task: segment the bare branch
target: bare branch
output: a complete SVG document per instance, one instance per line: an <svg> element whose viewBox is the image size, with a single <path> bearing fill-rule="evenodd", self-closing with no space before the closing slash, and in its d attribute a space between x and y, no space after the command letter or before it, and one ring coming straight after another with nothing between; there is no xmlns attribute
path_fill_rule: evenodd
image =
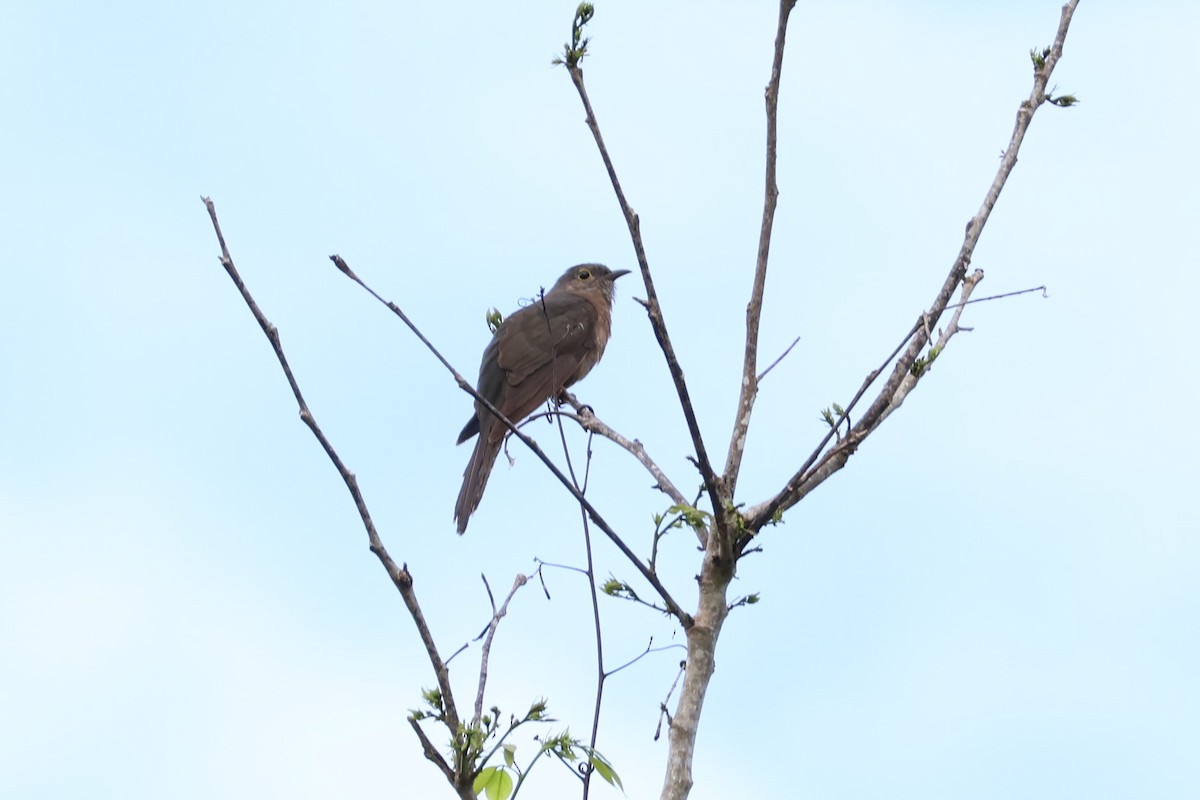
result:
<svg viewBox="0 0 1200 800"><path fill-rule="evenodd" d="M472 725L479 726L482 716L485 690L488 674L488 669L491 645L501 619L507 614L508 606L518 590L528 582L528 577L519 573L514 580L513 585L498 611L492 601L493 616L486 630L486 637L481 649L480 668ZM491 599L490 585L487 591Z"/></svg>
<svg viewBox="0 0 1200 800"><path fill-rule="evenodd" d="M450 783L455 784L454 772L427 736L417 720L409 718L409 723L421 743L425 757L439 768Z"/></svg>
<svg viewBox="0 0 1200 800"><path fill-rule="evenodd" d="M444 706L445 721L452 734L459 728L459 719L449 678L449 671L439 652L413 589L413 579L406 565L398 566L391 557L381 541L353 472L348 469L325 435L308 407L284 353L277 328L266 318L238 273L226 244L212 200L204 196L203 201L211 219L221 250L220 261L270 342L298 405L301 418L316 438L342 478L353 499L367 533L371 552L376 555L399 592L416 626L437 680ZM459 786L454 776L461 773L463 765L458 764L452 769L438 758L437 762L453 785ZM422 739L428 756L430 751L427 740L414 720L413 725Z"/></svg>
<svg viewBox="0 0 1200 800"><path fill-rule="evenodd" d="M580 402L575 395L565 391L560 398L575 410L575 414L557 412L575 421L585 430L607 439L611 441L634 456L636 460L643 465L656 481L656 488L664 493L676 503L686 504L687 500L652 458L650 458L641 442L637 440L630 440L612 428L597 416L593 408Z"/></svg>
<svg viewBox="0 0 1200 800"><path fill-rule="evenodd" d="M1029 97L1020 104L1010 142L1003 155L1000 166L979 210L968 222L963 243L947 278L927 312L923 313L906 340L907 348L895 365L890 376L871 405L846 437L836 445L813 467L808 461L775 496L745 511L748 529L756 531L778 514L793 506L810 491L843 466L862 441L901 403L920 376L912 376L910 371L930 337L928 330L934 326L946 310L955 291L961 286L963 294L958 310L968 302L968 296L983 275L979 270L968 280L967 273L972 255L984 227L1008 178L1016 164L1020 147L1035 112L1047 101L1046 88L1053 70L1061 56L1064 42L1078 0L1070 0L1063 7L1054 43L1035 65L1033 86ZM957 333L957 311L950 329Z"/></svg>
<svg viewBox="0 0 1200 800"><path fill-rule="evenodd" d="M705 447L683 372L670 339L649 268L640 232L640 220L626 200L602 136L584 84L582 69L575 63L567 62L566 66L584 106L587 124L592 133L606 169L630 233L647 294L647 299L644 303L653 331L666 360L696 452L696 462L715 514L720 518L723 505L722 493Z"/></svg>
<svg viewBox="0 0 1200 800"><path fill-rule="evenodd" d="M734 497L760 375L756 375L760 323L774 217L779 193L776 181L777 146L777 119L778 99L788 20L796 0L784 0L780 4L770 79L765 90L765 106L767 125L764 201L756 264L751 294L746 311L746 337L740 394L723 476L724 484L729 497Z"/></svg>
<svg viewBox="0 0 1200 800"><path fill-rule="evenodd" d="M553 461L545 454L536 441L522 431L491 402L477 392L475 388L462 377L396 304L383 298L354 273L340 256L335 255L330 257L338 269L401 319L443 366L451 373L459 387L487 409L515 436L523 442L583 507L599 527L637 569L661 597L667 607L685 629L692 625L692 617L682 609L655 575L648 569L604 519L600 513Z"/></svg>

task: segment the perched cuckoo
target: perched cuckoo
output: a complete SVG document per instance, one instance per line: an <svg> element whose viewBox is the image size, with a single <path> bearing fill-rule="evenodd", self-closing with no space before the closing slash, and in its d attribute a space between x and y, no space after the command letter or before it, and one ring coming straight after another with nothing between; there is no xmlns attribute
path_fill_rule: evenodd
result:
<svg viewBox="0 0 1200 800"><path fill-rule="evenodd" d="M610 270L601 264L582 264L569 268L547 293L503 320L483 354L476 390L513 423L519 423L548 399L556 397L587 374L600 359L610 336L614 281L629 270ZM455 511L458 533L462 534L481 499L487 480L509 429L478 400L473 415L458 437L459 445L476 434L480 436L466 468Z"/></svg>

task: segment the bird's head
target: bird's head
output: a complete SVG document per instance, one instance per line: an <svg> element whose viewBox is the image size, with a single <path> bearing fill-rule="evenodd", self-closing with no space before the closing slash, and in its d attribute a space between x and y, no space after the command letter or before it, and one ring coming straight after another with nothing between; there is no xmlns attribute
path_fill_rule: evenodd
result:
<svg viewBox="0 0 1200 800"><path fill-rule="evenodd" d="M611 302L613 295L613 284L616 279L630 272L629 270L611 270L602 264L588 263L568 268L552 287L551 292L568 292L580 294L598 294L606 298Z"/></svg>

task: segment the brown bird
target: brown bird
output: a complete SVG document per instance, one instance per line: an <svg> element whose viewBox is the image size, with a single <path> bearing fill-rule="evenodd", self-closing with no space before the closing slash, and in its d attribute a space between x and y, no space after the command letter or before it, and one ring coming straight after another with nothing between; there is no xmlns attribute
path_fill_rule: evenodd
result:
<svg viewBox="0 0 1200 800"><path fill-rule="evenodd" d="M546 294L503 320L483 354L476 390L512 422L517 424L541 405L584 377L599 361L610 336L614 281L630 270L610 270L601 264L582 264L569 268ZM462 534L479 503L508 428L479 401L475 402L475 413L458 436L458 445L479 433L479 438L466 469L455 511L458 534Z"/></svg>

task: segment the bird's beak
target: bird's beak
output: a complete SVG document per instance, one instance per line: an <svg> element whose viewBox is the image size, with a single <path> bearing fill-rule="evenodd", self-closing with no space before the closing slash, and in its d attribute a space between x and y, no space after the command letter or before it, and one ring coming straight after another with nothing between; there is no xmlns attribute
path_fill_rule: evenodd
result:
<svg viewBox="0 0 1200 800"><path fill-rule="evenodd" d="M609 277L610 281L614 281L618 278L622 276L630 273L630 270L625 269L621 270L616 270L611 272Z"/></svg>

